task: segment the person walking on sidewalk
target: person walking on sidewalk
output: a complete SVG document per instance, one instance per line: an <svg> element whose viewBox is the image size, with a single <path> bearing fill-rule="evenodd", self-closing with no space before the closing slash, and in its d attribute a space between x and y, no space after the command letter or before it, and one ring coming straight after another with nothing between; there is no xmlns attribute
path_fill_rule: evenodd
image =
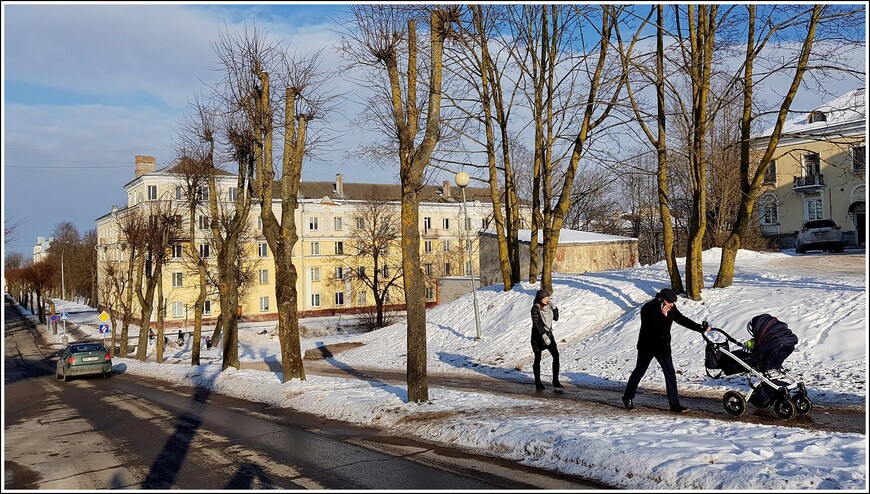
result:
<svg viewBox="0 0 870 494"><path fill-rule="evenodd" d="M639 383L645 374L652 360L655 359L661 367L664 374L667 396L671 412L682 413L689 410L680 404L671 351L671 324L675 322L689 329L700 333L709 330L708 323L699 324L681 314L675 305L677 298L676 293L671 288L664 288L652 300L644 304L641 309L641 322L637 346L637 363L628 380L622 400L626 409L635 410L633 402Z"/></svg>
<svg viewBox="0 0 870 494"><path fill-rule="evenodd" d="M553 358L553 379L552 383L554 388L563 388L559 380L559 354L555 339L552 332L553 322L559 319L558 309L549 298L550 294L542 289L537 291L531 311L532 326L531 333L531 345L534 356L533 369L536 389L541 390L545 389L540 377L540 363L543 350L548 350Z"/></svg>

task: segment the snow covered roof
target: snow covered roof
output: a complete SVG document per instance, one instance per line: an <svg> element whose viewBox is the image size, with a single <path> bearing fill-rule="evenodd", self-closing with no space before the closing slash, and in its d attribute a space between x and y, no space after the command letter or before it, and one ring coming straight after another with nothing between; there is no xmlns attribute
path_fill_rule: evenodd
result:
<svg viewBox="0 0 870 494"><path fill-rule="evenodd" d="M590 232L567 229L560 229L559 245L586 243L599 243L625 241L638 241L635 238ZM531 230L526 229L524 230L518 230L518 240L524 242L530 242L531 234ZM538 243L543 244L543 234L542 230L538 230ZM493 230L487 230L482 233L495 236L496 234Z"/></svg>
<svg viewBox="0 0 870 494"><path fill-rule="evenodd" d="M864 122L866 119L865 88L861 88L845 94L835 99L825 103L809 112L801 113L795 118L786 122L783 128L783 134L807 133L853 122ZM773 131L772 125L755 137L769 137Z"/></svg>

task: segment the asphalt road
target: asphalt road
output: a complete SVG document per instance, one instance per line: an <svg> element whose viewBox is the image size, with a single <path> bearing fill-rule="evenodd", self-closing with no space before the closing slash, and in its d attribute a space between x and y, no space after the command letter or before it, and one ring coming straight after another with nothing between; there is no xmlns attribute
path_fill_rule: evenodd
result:
<svg viewBox="0 0 870 494"><path fill-rule="evenodd" d="M35 489L68 490L91 489L378 489L399 490L422 489L455 490L536 489L604 489L608 487L578 478L533 469L508 461L480 456L386 435L381 432L212 393L204 390L126 375L75 379L67 384L55 378L53 351L37 345L28 322L6 303L4 378L4 489Z"/></svg>

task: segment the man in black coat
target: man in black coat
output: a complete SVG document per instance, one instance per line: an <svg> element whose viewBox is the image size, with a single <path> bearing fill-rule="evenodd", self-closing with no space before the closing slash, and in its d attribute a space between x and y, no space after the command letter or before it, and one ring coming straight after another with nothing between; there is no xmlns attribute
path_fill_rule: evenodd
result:
<svg viewBox="0 0 870 494"><path fill-rule="evenodd" d="M689 410L680 404L677 388L676 377L671 354L671 324L675 322L689 329L700 333L709 329L708 323L699 324L682 315L675 305L677 298L676 294L671 288L665 288L658 293L655 298L645 304L641 309L641 323L637 347L638 353L636 365L628 380L622 401L626 409L634 411L633 399L640 381L645 374L652 360L655 359L661 367L664 374L667 394L670 410L675 413L682 413Z"/></svg>
<svg viewBox="0 0 870 494"><path fill-rule="evenodd" d="M540 367L542 352L547 349L553 357L553 379L552 383L554 388L563 388L559 380L559 354L555 338L552 331L554 321L558 321L559 317L558 307L549 299L550 295L548 291L542 289L537 291L531 310L532 327L531 332L531 346L534 354L533 369L536 389L541 390L545 389L540 377Z"/></svg>

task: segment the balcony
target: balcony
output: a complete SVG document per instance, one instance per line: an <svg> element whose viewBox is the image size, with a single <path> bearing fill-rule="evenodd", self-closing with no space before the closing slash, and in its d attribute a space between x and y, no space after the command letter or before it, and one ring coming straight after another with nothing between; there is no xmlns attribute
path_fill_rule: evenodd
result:
<svg viewBox="0 0 870 494"><path fill-rule="evenodd" d="M812 193L817 192L825 187L824 178L822 174L812 174L814 175L796 176L794 178L793 190L800 193Z"/></svg>

